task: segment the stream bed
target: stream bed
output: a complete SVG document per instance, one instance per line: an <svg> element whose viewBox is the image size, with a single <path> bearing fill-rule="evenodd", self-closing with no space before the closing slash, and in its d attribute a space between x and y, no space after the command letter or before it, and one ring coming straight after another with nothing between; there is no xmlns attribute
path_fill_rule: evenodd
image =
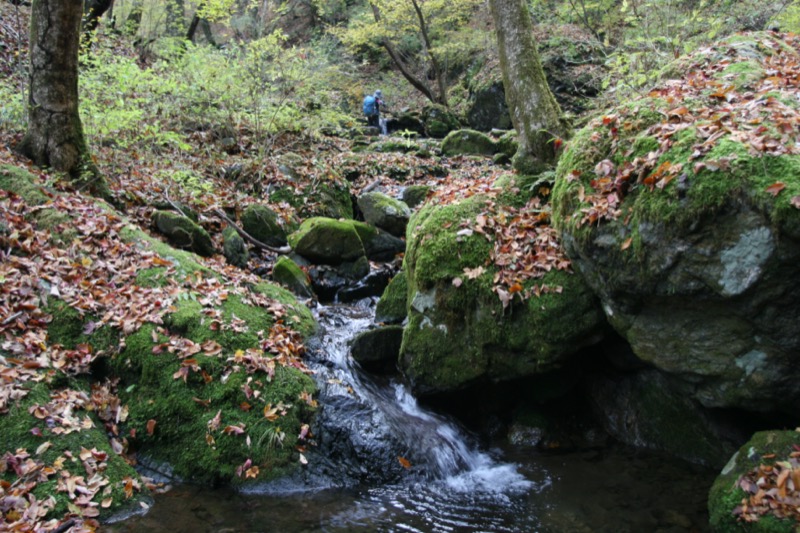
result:
<svg viewBox="0 0 800 533"><path fill-rule="evenodd" d="M716 473L659 454L613 445L600 449L565 452L539 452L510 445L486 450L479 447L473 437L448 418L421 407L401 382L388 379L374 379L360 371L349 356L348 340L372 323L372 306L368 300L352 305L319 308L317 315L323 331L313 347L321 404L326 406L320 431L330 440L350 439L336 448L318 450L317 458L326 472L274 485L255 486L244 492L182 484L157 497L149 513L106 527L114 533L175 532L425 532L682 532L707 530L706 497ZM341 449L357 450L353 456L336 458ZM314 471L315 458L312 454L307 471Z"/></svg>

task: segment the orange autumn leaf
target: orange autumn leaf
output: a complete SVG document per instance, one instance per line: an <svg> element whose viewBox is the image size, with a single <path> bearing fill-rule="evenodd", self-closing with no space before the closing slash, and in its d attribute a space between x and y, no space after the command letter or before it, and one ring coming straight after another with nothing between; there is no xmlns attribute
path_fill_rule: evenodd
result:
<svg viewBox="0 0 800 533"><path fill-rule="evenodd" d="M773 196L777 196L785 187L785 184L781 182L775 182L775 183L766 188L765 191L766 192L773 195Z"/></svg>
<svg viewBox="0 0 800 533"><path fill-rule="evenodd" d="M411 463L405 458L401 456L398 456L397 458L402 467L406 469L410 469L411 467Z"/></svg>
<svg viewBox="0 0 800 533"><path fill-rule="evenodd" d="M146 425L146 430L148 435L151 436L155 433L154 432L157 422L153 419L149 419Z"/></svg>

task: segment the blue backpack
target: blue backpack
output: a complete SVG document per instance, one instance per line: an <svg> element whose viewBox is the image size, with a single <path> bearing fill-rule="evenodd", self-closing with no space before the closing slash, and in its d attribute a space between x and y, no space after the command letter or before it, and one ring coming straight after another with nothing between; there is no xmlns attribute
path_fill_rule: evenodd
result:
<svg viewBox="0 0 800 533"><path fill-rule="evenodd" d="M363 114L366 116L372 116L378 114L375 96L369 95L364 98L363 105Z"/></svg>

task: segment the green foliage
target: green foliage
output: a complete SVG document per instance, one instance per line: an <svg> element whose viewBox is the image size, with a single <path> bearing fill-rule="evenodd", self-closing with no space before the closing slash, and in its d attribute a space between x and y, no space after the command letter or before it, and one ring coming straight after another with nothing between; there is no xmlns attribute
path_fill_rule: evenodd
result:
<svg viewBox="0 0 800 533"><path fill-rule="evenodd" d="M477 50L467 45L476 43L464 38L476 32L466 26L482 2L475 0L431 0L416 3L422 14L424 25L414 7L415 3L404 0L370 0L368 8L351 17L347 25L334 27L330 31L339 38L348 49L366 61L374 62L383 56L383 43L390 43L402 58L406 68L412 71L419 79L424 80L435 63L446 71L470 62ZM427 33L431 47L426 46L423 32Z"/></svg>

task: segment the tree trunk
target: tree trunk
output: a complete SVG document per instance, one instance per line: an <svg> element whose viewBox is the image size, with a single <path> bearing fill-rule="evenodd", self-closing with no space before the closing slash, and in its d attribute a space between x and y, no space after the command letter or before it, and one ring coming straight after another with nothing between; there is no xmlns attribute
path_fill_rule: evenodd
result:
<svg viewBox="0 0 800 533"><path fill-rule="evenodd" d="M387 52L394 63L409 83L426 97L433 103L442 103L433 92L429 86L421 79L414 75L408 67L402 60L392 45L384 39L381 44ZM376 22L380 22L381 18L380 12L377 6L373 4L372 7L374 17Z"/></svg>
<svg viewBox="0 0 800 533"><path fill-rule="evenodd" d="M95 30L99 22L99 20L111 7L114 0L87 0L84 5L83 31L85 38L90 36L91 32Z"/></svg>
<svg viewBox="0 0 800 533"><path fill-rule="evenodd" d="M569 131L562 119L561 110L548 86L533 38L532 24L525 0L490 0L490 6L495 24L506 98L513 124L518 135L519 147L514 159L514 166L518 171L528 174L536 174L555 164L557 153L555 140L566 136Z"/></svg>
<svg viewBox="0 0 800 533"><path fill-rule="evenodd" d="M90 159L78 111L78 55L82 14L82 3L72 0L33 0L31 10L30 37L30 72L29 76L28 131L18 147L19 152L33 160L38 166L46 166L69 173L74 183L103 196L108 196L107 186Z"/></svg>
<svg viewBox="0 0 800 533"><path fill-rule="evenodd" d="M416 0L412 0L413 7L417 16L423 43L432 66L433 72L438 85L439 91L438 102L434 103L440 103L448 108L447 95L447 91L445 75L432 51L432 47L428 32L428 27L421 8Z"/></svg>
<svg viewBox="0 0 800 533"><path fill-rule="evenodd" d="M166 34L172 36L185 35L185 11L184 0L167 0L166 7Z"/></svg>

